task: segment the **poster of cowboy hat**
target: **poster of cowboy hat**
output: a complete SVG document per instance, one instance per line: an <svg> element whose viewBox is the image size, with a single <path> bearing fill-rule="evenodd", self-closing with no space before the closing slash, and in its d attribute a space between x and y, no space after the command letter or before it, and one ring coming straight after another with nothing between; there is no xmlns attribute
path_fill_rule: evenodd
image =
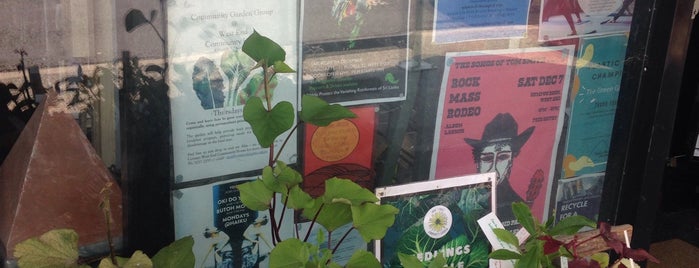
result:
<svg viewBox="0 0 699 268"><path fill-rule="evenodd" d="M486 235L477 221L492 212L495 202L493 193L495 186L495 174L491 172L484 174L475 174L439 180L424 181L379 188L374 191L381 204L390 204L399 209L394 224L388 229L384 238L374 244L375 254L384 267L402 267L397 253L413 255L424 264L428 264L441 253L446 259L445 267L489 267L488 255L491 249Z"/></svg>
<svg viewBox="0 0 699 268"><path fill-rule="evenodd" d="M193 252L195 256L196 267L218 268L223 267L237 267L248 268L269 266L269 254L273 247L271 236L271 221L268 211L253 211L244 206L240 198L240 192L235 186L257 178L252 177L230 180L223 182L175 190L172 195L176 239L191 235L194 240ZM293 233L293 224L289 220L288 223L280 227L280 234L284 237L290 237ZM293 215L293 210L287 210L286 214Z"/></svg>
<svg viewBox="0 0 699 268"><path fill-rule="evenodd" d="M436 121L430 179L440 179L475 173L496 172L498 181L496 214L508 230L515 230L519 228L511 209L511 203L519 201L527 203L535 216L542 219L547 216L555 167L555 158L563 125L564 112L575 49L571 44L566 46L447 53Z"/></svg>

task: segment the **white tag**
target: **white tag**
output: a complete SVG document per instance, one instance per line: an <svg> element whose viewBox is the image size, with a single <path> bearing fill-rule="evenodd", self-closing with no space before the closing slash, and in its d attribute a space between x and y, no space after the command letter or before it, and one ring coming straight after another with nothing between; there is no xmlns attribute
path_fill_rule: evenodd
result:
<svg viewBox="0 0 699 268"><path fill-rule="evenodd" d="M495 214L491 212L483 217L477 221L494 250L501 249L505 249L516 252L520 252L515 246L508 243L504 242L497 238L497 237L493 231L493 229L498 228L504 229L504 227L499 219ZM491 265L488 267L507 268L514 268L514 260L502 261L504 260L493 260L491 259L489 263Z"/></svg>
<svg viewBox="0 0 699 268"><path fill-rule="evenodd" d="M568 268L568 259L566 257L562 256L560 258L560 268Z"/></svg>
<svg viewBox="0 0 699 268"><path fill-rule="evenodd" d="M522 227L518 231L515 235L518 239L520 245L522 245L530 235L526 229Z"/></svg>

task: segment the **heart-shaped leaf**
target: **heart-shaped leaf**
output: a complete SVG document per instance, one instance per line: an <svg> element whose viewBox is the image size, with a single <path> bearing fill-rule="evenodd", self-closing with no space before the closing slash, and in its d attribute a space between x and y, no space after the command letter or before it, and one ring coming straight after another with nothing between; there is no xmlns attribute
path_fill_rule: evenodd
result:
<svg viewBox="0 0 699 268"><path fill-rule="evenodd" d="M127 14L125 18L125 25L127 32L132 32L136 27L140 26L149 22L141 11L137 9L131 9Z"/></svg>
<svg viewBox="0 0 699 268"><path fill-rule="evenodd" d="M536 221L532 215L531 211L525 203L521 202L512 203L512 211L516 218L523 227L528 231L530 235L537 235Z"/></svg>
<svg viewBox="0 0 699 268"><path fill-rule="evenodd" d="M347 268L380 268L381 265L374 255L365 250L358 250L352 255L350 259L345 266Z"/></svg>
<svg viewBox="0 0 699 268"><path fill-rule="evenodd" d="M74 230L68 229L55 229L45 233L38 237L28 239L15 245L14 251L14 255L20 267L79 267L77 261L79 257L78 252L78 235Z"/></svg>
<svg viewBox="0 0 699 268"><path fill-rule="evenodd" d="M324 203L320 197L315 202L314 206L308 209L303 209L302 215L308 219L313 219L318 211L319 209L320 211L315 221L331 232L346 224L352 222L352 213L350 205L342 203Z"/></svg>
<svg viewBox="0 0 699 268"><path fill-rule="evenodd" d="M330 105L320 98L308 95L304 95L302 98L302 109L300 113L300 119L305 122L318 126L326 126L335 121L350 118L355 118L358 116L345 107L337 104Z"/></svg>
<svg viewBox="0 0 699 268"><path fill-rule="evenodd" d="M278 103L273 107L271 111L267 111L264 106L261 99L257 97L251 97L245 105L243 112L244 119L251 125L253 132L262 148L268 148L274 141L277 137L289 129L293 126L295 112L292 104L285 101Z"/></svg>
<svg viewBox="0 0 699 268"><path fill-rule="evenodd" d="M247 182L236 186L240 192L240 198L243 204L250 209L258 211L261 211L269 209L271 205L271 200L274 194L274 192L268 189L263 181L258 179L253 181Z"/></svg>
<svg viewBox="0 0 699 268"><path fill-rule="evenodd" d="M392 205L380 205L373 203L365 203L359 206L353 206L351 207L353 222L353 226L358 230L360 234L366 242L374 239L377 240L383 238L388 228L393 225L395 219L395 215L400 211Z"/></svg>
<svg viewBox="0 0 699 268"><path fill-rule="evenodd" d="M325 181L325 191L322 197L323 201L327 203L341 202L350 205L360 205L367 202L378 202L378 199L374 193L350 180L334 177Z"/></svg>
<svg viewBox="0 0 699 268"><path fill-rule="evenodd" d="M308 262L311 255L308 244L296 238L289 238L276 245L276 246L272 251L270 255L270 267L287 267L292 268L305 267Z"/></svg>
<svg viewBox="0 0 699 268"><path fill-rule="evenodd" d="M244 52L254 60L261 66L268 66L274 64L276 69L277 64L281 66L278 62L284 62L285 60L286 53L282 47L272 40L267 37L261 35L256 31L255 31L243 42L242 51Z"/></svg>
<svg viewBox="0 0 699 268"><path fill-rule="evenodd" d="M292 209L304 209L312 207L314 204L314 199L310 195L305 192L297 185L293 187L289 190L287 206Z"/></svg>
<svg viewBox="0 0 699 268"><path fill-rule="evenodd" d="M555 224L547 233L553 236L558 235L571 235L577 233L581 228L585 227L589 227L596 228L597 225L596 222L586 217L579 215L575 215L573 216L567 217Z"/></svg>
<svg viewBox="0 0 699 268"><path fill-rule="evenodd" d="M173 242L169 245L161 249L153 256L152 260L154 267L175 268L185 268L194 267L195 263L195 257L192 249L194 244L194 240L192 236L186 236Z"/></svg>
<svg viewBox="0 0 699 268"><path fill-rule="evenodd" d="M512 233L511 232L501 228L493 228L492 230L498 239L502 241L517 247L519 246L519 242L517 237Z"/></svg>

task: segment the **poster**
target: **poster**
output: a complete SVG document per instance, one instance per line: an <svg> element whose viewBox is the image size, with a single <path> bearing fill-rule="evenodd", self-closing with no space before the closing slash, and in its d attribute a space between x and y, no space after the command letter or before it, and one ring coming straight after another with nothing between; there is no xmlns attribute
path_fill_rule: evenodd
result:
<svg viewBox="0 0 699 268"><path fill-rule="evenodd" d="M301 81L303 94L317 96L328 102L349 105L405 100L407 90L408 28L410 0L387 0L373 1L351 0L303 0L302 37L302 72Z"/></svg>
<svg viewBox="0 0 699 268"><path fill-rule="evenodd" d="M629 32L632 19L635 0L542 0L539 24L539 41L544 41L565 39L586 36L601 35L615 33Z"/></svg>
<svg viewBox="0 0 699 268"><path fill-rule="evenodd" d="M580 215L594 220L598 219L600 205L605 173L592 173L561 180L559 180L556 196L556 215L555 222L557 222L571 216Z"/></svg>
<svg viewBox="0 0 699 268"><path fill-rule="evenodd" d="M259 147L249 125L242 117L243 105L250 96L264 96L264 90L259 90L263 80L260 68L250 71L256 63L241 51L243 41L255 31L277 42L285 49L287 65L297 69L297 39L298 1L280 0L251 1L233 4L228 1L176 1L168 4L168 42L169 64L167 80L170 87L174 170L176 183L184 182L259 169L267 163L268 150ZM287 74L277 74L272 82L273 104L283 101L288 101L297 106L297 74ZM279 159L288 163L295 163L296 139L292 138ZM276 142L277 146L283 142L286 132Z"/></svg>
<svg viewBox="0 0 699 268"><path fill-rule="evenodd" d="M566 151L563 163L563 178L569 178L578 175L602 172L606 171L606 166L616 110L627 45L627 35L613 35L613 36L582 38L579 50L574 83L571 89L571 106L568 135L566 143Z"/></svg>
<svg viewBox="0 0 699 268"><path fill-rule="evenodd" d="M400 210L393 225L388 229L384 238L375 244L375 253L384 267L402 267L398 258L398 252L415 256L421 261L426 264L442 252L447 260L446 267L488 267L488 255L490 251L490 245L477 221L482 217L492 212L494 204L493 194L495 178L494 173L488 173L456 177L442 180L427 181L375 189L381 204L391 204Z"/></svg>
<svg viewBox="0 0 699 268"><path fill-rule="evenodd" d="M313 196L320 196L325 188L324 184L325 180L334 177L349 179L363 187L374 190L375 173L373 167L373 146L375 126L375 107L371 106L350 108L358 117L337 121L325 127L317 127L306 123L304 163L304 178L303 187L305 191Z"/></svg>
<svg viewBox="0 0 699 268"><path fill-rule="evenodd" d="M503 38L521 38L525 37L528 18L530 1L516 1L494 0L490 1L474 0L435 0L435 5L433 42L438 43L450 43L475 40Z"/></svg>
<svg viewBox="0 0 699 268"><path fill-rule="evenodd" d="M466 174L496 172L498 177L496 213L507 230L517 229L518 225L511 209L511 203L520 201L529 205L535 217L543 219L549 204L550 192L554 176L556 151L562 130L565 102L568 92L572 60L575 52L573 46L484 51L447 54L436 122L430 179L442 179Z"/></svg>
<svg viewBox="0 0 699 268"><path fill-rule="evenodd" d="M193 252L198 267L241 267L245 268L260 267L268 267L269 253L273 247L271 236L271 220L267 211L253 211L245 207L240 200L240 194L235 186L255 178L246 178L218 184L212 184L178 190L173 191L173 207L175 222L175 235L177 239L187 236L192 236L194 240ZM292 233L292 223L281 226L281 233L287 237Z"/></svg>

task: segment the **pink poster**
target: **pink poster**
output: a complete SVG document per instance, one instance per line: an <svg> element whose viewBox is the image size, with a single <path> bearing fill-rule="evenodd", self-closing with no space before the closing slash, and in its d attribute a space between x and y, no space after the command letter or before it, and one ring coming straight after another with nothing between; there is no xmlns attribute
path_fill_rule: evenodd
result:
<svg viewBox="0 0 699 268"><path fill-rule="evenodd" d="M496 189L497 215L507 229L513 230L518 227L511 210L511 203L520 201L530 205L535 216L544 218L548 206L555 165L555 154L562 128L565 104L569 84L574 46L561 46L541 48L472 52L464 53L447 53L446 58L434 142L431 173L431 179L443 179L467 174L495 172L498 178Z"/></svg>

